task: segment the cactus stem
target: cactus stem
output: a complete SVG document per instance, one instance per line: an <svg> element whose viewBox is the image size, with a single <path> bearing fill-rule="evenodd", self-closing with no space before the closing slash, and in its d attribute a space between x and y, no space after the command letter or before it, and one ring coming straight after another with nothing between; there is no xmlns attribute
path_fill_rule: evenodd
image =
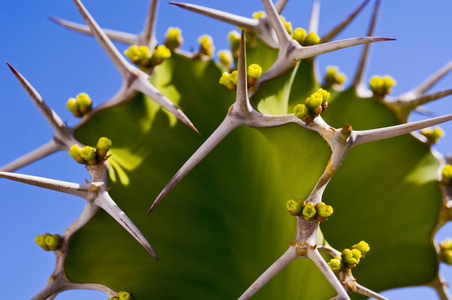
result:
<svg viewBox="0 0 452 300"><path fill-rule="evenodd" d="M1 167L0 171L12 172L40 159L58 151L66 149L66 146L64 146L52 139L52 140L40 147L32 151Z"/></svg>
<svg viewBox="0 0 452 300"><path fill-rule="evenodd" d="M412 90L399 97L402 98L410 98L419 96L424 94L428 90L438 81L448 73L452 70L452 61L449 61L446 65L432 75L426 80L418 86ZM412 95L414 96L409 96Z"/></svg>
<svg viewBox="0 0 452 300"><path fill-rule="evenodd" d="M267 13L268 18L276 34L279 44L280 49L282 48L286 49L289 45L292 39L285 28L277 10L276 9L271 0L262 0L262 2L264 6Z"/></svg>
<svg viewBox="0 0 452 300"><path fill-rule="evenodd" d="M94 203L101 207L103 209L111 216L137 240L145 249L159 261L159 259L155 252L149 243L143 235L139 230L127 216L119 207L113 200L106 191L104 191L99 193L97 197L94 199Z"/></svg>
<svg viewBox="0 0 452 300"><path fill-rule="evenodd" d="M452 94L452 89L441 91L426 95L421 94L408 100L407 96L413 96L416 94L406 94L402 95L396 100L390 100L384 99L384 103L391 107L395 111L400 122L403 123L407 122L410 112L415 109L419 106L434 101Z"/></svg>
<svg viewBox="0 0 452 300"><path fill-rule="evenodd" d="M311 32L318 33L319 28L320 10L320 0L313 0L312 5L310 18L308 28L308 33Z"/></svg>
<svg viewBox="0 0 452 300"><path fill-rule="evenodd" d="M149 252L158 260L158 258L150 245L139 230L111 198L105 190L104 186L104 182L95 182L87 184L79 184L45 178L35 176L4 172L0 172L0 177L40 187L65 193L81 197L93 203L102 208L114 218L119 223ZM92 189L92 185L96 185L97 189ZM106 169L104 168L104 174Z"/></svg>
<svg viewBox="0 0 452 300"><path fill-rule="evenodd" d="M208 8L201 6L192 4L175 2L169 2L169 3L188 10L225 22L231 24L241 27L248 30L256 32L257 36L262 39L262 41L270 47L276 49L278 48L278 43L274 34L273 29L269 25L269 21L267 16L256 19L243 17L214 9ZM279 0L277 4L279 9L283 9L288 0Z"/></svg>
<svg viewBox="0 0 452 300"><path fill-rule="evenodd" d="M217 146L231 131L241 125L243 125L241 121L237 119L232 117L228 114L224 121L220 125L214 132L198 149L186 162L173 177L159 194L146 214L146 217L155 207L177 184L179 182L205 157Z"/></svg>
<svg viewBox="0 0 452 300"><path fill-rule="evenodd" d="M52 127L54 131L55 138L59 141L63 142L67 145L75 141L72 130L66 126L57 113L50 108L44 101L40 95L26 79L14 68L7 62L7 64L29 96Z"/></svg>
<svg viewBox="0 0 452 300"><path fill-rule="evenodd" d="M114 46L99 26L91 16L83 5L79 0L74 0L74 2L78 8L81 14L105 51L116 66L126 82L130 79L130 75L133 74L135 79L132 83L132 87L137 90L142 92L147 95L153 100L176 116L179 119L193 130L199 134L197 130L189 120L182 112L182 111L173 104L170 100L165 97L153 86L149 83L147 74L139 70L126 61L125 59Z"/></svg>
<svg viewBox="0 0 452 300"><path fill-rule="evenodd" d="M137 44L141 45L145 45L150 49L154 49L157 44L157 40L155 36L155 30L156 16L157 10L158 0L151 0L151 3L149 9L148 14L146 18L144 29L142 33L139 36L140 43Z"/></svg>
<svg viewBox="0 0 452 300"><path fill-rule="evenodd" d="M294 246L290 246L288 250L277 260L246 290L239 298L239 300L244 300L248 299L252 296L258 291L276 275L288 265L293 261L299 257Z"/></svg>
<svg viewBox="0 0 452 300"><path fill-rule="evenodd" d="M350 298L346 291L334 273L320 254L318 250L319 249L309 249L308 254L307 254L309 259L310 258L316 265L324 275L336 291L341 299L346 299L350 300Z"/></svg>
<svg viewBox="0 0 452 300"><path fill-rule="evenodd" d="M12 173L6 172L0 172L0 177L32 185L65 193L82 197L87 197L89 190L89 184L84 184L82 185L74 183L56 180L35 176Z"/></svg>
<svg viewBox="0 0 452 300"><path fill-rule="evenodd" d="M371 0L365 0L354 12L343 21L330 31L327 33L322 37L321 38L319 43L325 43L330 41L331 40L338 34L347 26L349 25L351 21L355 19L355 18L370 1Z"/></svg>
<svg viewBox="0 0 452 300"><path fill-rule="evenodd" d="M148 96L157 103L170 112L189 127L198 134L199 134L198 130L195 127L185 114L174 104L167 98L156 89L148 80L148 76L144 73L140 71L139 77L133 82L132 87Z"/></svg>
<svg viewBox="0 0 452 300"><path fill-rule="evenodd" d="M246 54L245 56L246 50L246 46L244 32L242 29L241 37L241 41L239 50L238 63L238 70L237 89L237 93L236 102L234 105L234 107L238 106L239 110L243 112L251 113L253 109L248 98L247 77Z"/></svg>
<svg viewBox="0 0 452 300"><path fill-rule="evenodd" d="M365 70L368 63L368 58L370 50L370 44L366 44L363 48L363 49L356 73L354 78L352 82L352 86L356 88L359 91L364 89L363 81L365 74ZM369 27L367 36L372 36L374 32L375 28L376 21L380 4L380 0L377 0L375 4L374 10L371 22Z"/></svg>
<svg viewBox="0 0 452 300"><path fill-rule="evenodd" d="M123 78L127 78L128 74L132 73L135 69L121 54L112 43L107 36L102 30L86 9L82 3L78 0L74 0L74 4L75 3L80 13L90 28L93 34L101 45L104 50L113 62L120 72Z"/></svg>
<svg viewBox="0 0 452 300"><path fill-rule="evenodd" d="M115 41L130 45L136 44L140 44L139 35L122 32L114 30L106 29L102 29L109 39ZM85 34L89 35L93 35L89 26L80 24L62 19L54 17L49 17L50 20L62 26L75 31Z"/></svg>
<svg viewBox="0 0 452 300"><path fill-rule="evenodd" d="M201 14L218 20L238 26L246 29L255 31L255 30L259 22L255 19L248 18L221 11L214 9L192 4L175 2L170 1L170 4L183 8L187 10Z"/></svg>
<svg viewBox="0 0 452 300"><path fill-rule="evenodd" d="M441 300L448 300L452 299L452 295L451 295L448 287L448 283L444 280L440 273L437 273L434 279L430 282L427 285L435 289L438 295Z"/></svg>
<svg viewBox="0 0 452 300"><path fill-rule="evenodd" d="M278 0L276 4L275 2L275 7L278 13L281 14L281 13L286 5L288 1L289 0Z"/></svg>
<svg viewBox="0 0 452 300"><path fill-rule="evenodd" d="M405 134L428 127L440 124L441 123L452 120L452 114L443 116L420 121L409 123L399 125L376 129L371 130L357 131L351 132L354 137L353 146L355 146L364 143L380 140L397 136Z"/></svg>
<svg viewBox="0 0 452 300"><path fill-rule="evenodd" d="M148 15L145 23L144 30L139 34L133 34L107 29L102 29L106 36L111 40L123 43L130 45L145 45L152 49L154 48L157 43L155 36L155 17L157 9L158 0L152 0L150 6ZM49 17L51 21L52 21L60 25L78 32L90 35L95 35L90 27L90 26L80 24L53 17Z"/></svg>
<svg viewBox="0 0 452 300"><path fill-rule="evenodd" d="M372 298L379 300L389 300L389 299L367 288L357 283L355 283L356 289L356 293L358 293L366 296Z"/></svg>

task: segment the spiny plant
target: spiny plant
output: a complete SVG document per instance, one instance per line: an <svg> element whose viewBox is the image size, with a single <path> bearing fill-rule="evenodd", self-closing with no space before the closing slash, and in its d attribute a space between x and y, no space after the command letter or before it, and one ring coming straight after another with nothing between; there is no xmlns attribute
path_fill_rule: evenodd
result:
<svg viewBox="0 0 452 300"><path fill-rule="evenodd" d="M157 41L154 30L157 1L152 1L145 29L139 36L101 29L80 1L73 0L88 25L81 25L54 18L61 25L95 36L123 77L123 86L113 98L97 106L82 90L65 104L73 115L82 119L74 126L68 126L45 103L29 82L10 64L11 70L54 129L54 135L49 143L3 167L0 176L85 198L87 204L80 217L61 234L39 233L35 242L45 250L55 252L56 267L47 284L33 299L50 299L67 289L96 289L106 292L111 299L231 299L285 299L291 297L314 299L386 298L376 292L396 286L431 285L443 300L450 298L445 284L438 272L439 261L451 262L451 241L434 244L434 233L451 218L448 202L452 173L446 159L430 148L442 134L438 129L424 129L452 119L452 115L408 123L409 113L425 103L450 95L452 90L427 94L428 89L452 68L450 63L414 89L394 99L388 96L395 81L390 77L373 77L368 85L364 82L364 70L368 59L369 43L392 40L373 36L378 0L367 37L332 41L369 1L365 1L352 15L326 35L318 37L319 2L315 0L308 29L295 28L279 15L288 1L262 1L264 11L247 18L191 4L173 4L238 26L241 31L230 35L231 53L223 52L218 63L212 60L213 44L208 36L200 37L198 49L191 53L178 49L181 38L177 30L169 30L166 40ZM91 179L85 183L75 183L11 172L59 150L65 151L88 170ZM347 89L339 69L329 68L323 80L316 76L316 55L365 43L357 72ZM132 45L125 53L131 62L115 48L110 39Z"/></svg>

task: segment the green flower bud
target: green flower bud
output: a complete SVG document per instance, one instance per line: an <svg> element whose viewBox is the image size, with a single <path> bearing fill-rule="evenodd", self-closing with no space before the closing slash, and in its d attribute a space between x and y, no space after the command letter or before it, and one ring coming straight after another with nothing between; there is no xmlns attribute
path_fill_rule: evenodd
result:
<svg viewBox="0 0 452 300"><path fill-rule="evenodd" d="M442 172L442 182L447 185L451 185L452 181L452 165L446 164L443 169Z"/></svg>
<svg viewBox="0 0 452 300"><path fill-rule="evenodd" d="M183 41L181 34L181 30L178 28L174 27L170 27L167 32L166 34L166 38L164 42L164 44L168 49L172 51L178 48L179 48Z"/></svg>
<svg viewBox="0 0 452 300"><path fill-rule="evenodd" d="M307 35L306 30L302 28L296 28L293 33L293 34L292 38L297 41L300 45L302 45Z"/></svg>
<svg viewBox="0 0 452 300"><path fill-rule="evenodd" d="M318 93L314 93L309 97L305 100L305 104L309 110L313 110L322 105L323 101L323 97L322 94Z"/></svg>
<svg viewBox="0 0 452 300"><path fill-rule="evenodd" d="M306 116L308 115L309 111L305 104L297 104L294 108L294 115L299 118L302 119Z"/></svg>
<svg viewBox="0 0 452 300"><path fill-rule="evenodd" d="M55 235L50 235L45 238L45 242L51 251L52 250L56 250L60 248L61 248L61 237L57 234L53 234Z"/></svg>
<svg viewBox="0 0 452 300"><path fill-rule="evenodd" d="M120 291L118 294L118 296L119 300L133 300L133 297L132 299L131 294L125 291Z"/></svg>
<svg viewBox="0 0 452 300"><path fill-rule="evenodd" d="M309 220L313 218L316 214L316 210L314 205L310 202L308 202L304 207L302 213L304 217L304 219L308 221Z"/></svg>
<svg viewBox="0 0 452 300"><path fill-rule="evenodd" d="M232 53L228 50L222 50L218 52L219 58L220 63L226 67L227 68L229 68L233 60L232 55Z"/></svg>
<svg viewBox="0 0 452 300"><path fill-rule="evenodd" d="M362 256L361 252L357 249L351 249L353 250L348 249L344 249L342 253L342 259L345 265L349 268L351 268L355 267L355 265L359 263Z"/></svg>
<svg viewBox="0 0 452 300"><path fill-rule="evenodd" d="M452 265L452 250L444 250L442 251L441 252L441 256L440 254L441 261L442 261L449 265Z"/></svg>
<svg viewBox="0 0 452 300"><path fill-rule="evenodd" d="M291 199L286 202L286 207L290 215L296 216L302 211L304 204L303 200L295 200Z"/></svg>
<svg viewBox="0 0 452 300"><path fill-rule="evenodd" d="M211 36L207 35L204 35L199 38L200 47L200 51L199 49L200 54L210 57L212 57L214 50L213 40Z"/></svg>
<svg viewBox="0 0 452 300"><path fill-rule="evenodd" d="M438 127L434 128L436 129L429 128L425 128L421 130L421 134L425 136L430 144L434 144L437 143L438 139L444 134L442 130Z"/></svg>
<svg viewBox="0 0 452 300"><path fill-rule="evenodd" d="M266 14L262 11L257 11L259 12L254 12L252 15L252 16L254 19L258 19L264 17L265 15Z"/></svg>
<svg viewBox="0 0 452 300"><path fill-rule="evenodd" d="M452 250L452 239L448 238L447 239L439 243L439 246L441 250Z"/></svg>
<svg viewBox="0 0 452 300"><path fill-rule="evenodd" d="M342 268L343 267L341 259L339 256L337 256L333 259L332 259L328 262L328 266L332 269L333 272L339 272Z"/></svg>
<svg viewBox="0 0 452 300"><path fill-rule="evenodd" d="M66 106L70 111L74 113L78 113L79 110L78 105L75 98L70 98L66 104Z"/></svg>
<svg viewBox="0 0 452 300"><path fill-rule="evenodd" d="M304 46L309 46L318 44L320 41L320 39L316 33L312 32L310 32L306 37L304 40L303 45Z"/></svg>
<svg viewBox="0 0 452 300"><path fill-rule="evenodd" d="M360 251L362 255L362 258L364 258L366 254L370 251L370 247L368 243L364 241L360 241L359 243L353 246L352 245L352 249L356 249Z"/></svg>
<svg viewBox="0 0 452 300"><path fill-rule="evenodd" d="M88 162L95 159L96 158L96 154L95 149L89 146L85 146L85 147L81 149L80 155L84 160Z"/></svg>
<svg viewBox="0 0 452 300"><path fill-rule="evenodd" d="M317 213L317 215L323 218L327 218L332 215L333 211L333 210L332 206L324 204L322 201L315 206Z"/></svg>
<svg viewBox="0 0 452 300"><path fill-rule="evenodd" d="M236 31L231 31L228 36L228 38L231 44L231 51L235 59L236 57L237 59L240 46L241 37L239 33Z"/></svg>

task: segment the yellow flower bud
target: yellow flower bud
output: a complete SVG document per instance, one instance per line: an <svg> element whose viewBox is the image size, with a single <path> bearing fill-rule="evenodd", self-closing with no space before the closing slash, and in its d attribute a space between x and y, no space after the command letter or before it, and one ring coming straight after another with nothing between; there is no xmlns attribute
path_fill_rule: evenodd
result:
<svg viewBox="0 0 452 300"><path fill-rule="evenodd" d="M219 58L220 63L226 67L227 68L229 68L231 64L233 59L232 54L229 50L222 50L218 52Z"/></svg>
<svg viewBox="0 0 452 300"><path fill-rule="evenodd" d="M179 48L183 41L181 34L181 30L178 28L174 27L170 27L167 32L166 34L166 38L164 44L168 49L172 51L178 48Z"/></svg>
<svg viewBox="0 0 452 300"><path fill-rule="evenodd" d="M306 37L304 40L303 45L304 46L309 46L318 44L320 41L320 39L316 33L312 32L310 32Z"/></svg>
<svg viewBox="0 0 452 300"><path fill-rule="evenodd" d="M302 28L296 28L293 33L293 34L292 38L298 42L301 46L303 44L305 39L307 35L306 30Z"/></svg>
<svg viewBox="0 0 452 300"><path fill-rule="evenodd" d="M264 17L265 15L266 14L262 11L257 11L259 12L254 12L252 16L254 19L258 19Z"/></svg>
<svg viewBox="0 0 452 300"><path fill-rule="evenodd" d="M211 36L207 35L204 35L199 38L200 47L200 51L199 49L200 54L210 57L212 57L214 50L213 40Z"/></svg>

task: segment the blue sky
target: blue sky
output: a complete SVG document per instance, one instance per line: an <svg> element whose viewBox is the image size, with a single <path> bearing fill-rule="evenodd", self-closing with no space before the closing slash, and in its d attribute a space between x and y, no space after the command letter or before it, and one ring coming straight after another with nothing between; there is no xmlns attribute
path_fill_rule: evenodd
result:
<svg viewBox="0 0 452 300"><path fill-rule="evenodd" d="M77 122L65 108L67 99L85 91L98 103L107 100L116 93L122 82L120 74L94 39L62 28L47 19L50 15L78 22L84 22L71 0L45 0L41 1L4 1L0 14L0 60L9 62L30 81L49 105L71 126ZM84 203L82 199L1 179L0 184L2 199L0 214L0 238L2 296L8 299L28 299L41 289L52 272L55 260L52 253L44 253L34 242L35 235L49 231L55 233L64 231L81 213ZM396 38L397 41L374 44L367 76L388 74L398 80L392 94L397 95L410 90L452 59L451 52L452 2L448 0L429 1L411 1L383 1L375 35ZM0 151L0 166L32 150L50 140L53 134L50 127L30 100L7 66L3 63L0 67L0 93L3 106L0 121L0 138L3 142ZM235 27L160 2L157 25L157 38L161 42L168 26L182 27L184 41L183 48L187 50L197 47L197 37L206 33L213 36L216 49L228 49L227 33ZM102 27L135 33L142 31L149 1L87 0L83 3ZM60 152L22 169L20 173L29 174L82 183L88 176L86 170L70 159L66 153ZM344 1L322 1L319 35L324 34L360 5L362 1L350 0L343 6ZM352 79L361 51L361 46L322 55L319 59L322 74L326 65L335 64ZM259 0L239 1L235 0L221 1L194 0L190 2L246 16L264 8ZM307 27L311 2L290 0L283 14L296 27ZM374 1L371 2L362 13L337 39L365 36ZM427 288L411 288L404 291L391 291L382 293L392 299L436 299L435 293ZM107 299L102 292L71 291L62 293L57 299ZM451 96L426 106L439 115L452 113ZM450 153L452 144L452 124L442 125L447 135L436 148L443 153ZM431 91L438 91L452 88L452 75L446 75ZM452 227L446 226L438 235L438 240L452 235ZM452 272L448 266L441 266L442 273L452 282ZM126 46L117 45L122 51ZM414 120L423 116L413 115Z"/></svg>

